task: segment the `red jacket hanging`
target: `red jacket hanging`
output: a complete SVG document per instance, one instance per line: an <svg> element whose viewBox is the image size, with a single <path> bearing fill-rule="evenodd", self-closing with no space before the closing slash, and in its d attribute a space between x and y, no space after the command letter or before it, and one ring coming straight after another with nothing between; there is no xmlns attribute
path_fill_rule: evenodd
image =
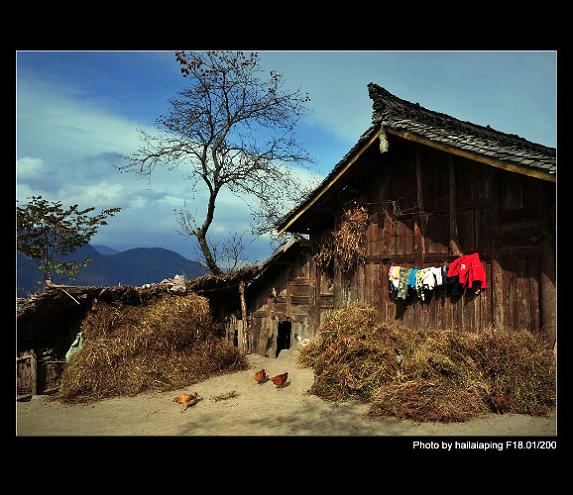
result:
<svg viewBox="0 0 573 495"><path fill-rule="evenodd" d="M481 281L481 288L487 288L485 271L483 265L480 260L478 253L474 253L474 254L463 256L450 263L448 267L448 277L459 276L459 281L462 286L466 286L473 287L474 281Z"/></svg>

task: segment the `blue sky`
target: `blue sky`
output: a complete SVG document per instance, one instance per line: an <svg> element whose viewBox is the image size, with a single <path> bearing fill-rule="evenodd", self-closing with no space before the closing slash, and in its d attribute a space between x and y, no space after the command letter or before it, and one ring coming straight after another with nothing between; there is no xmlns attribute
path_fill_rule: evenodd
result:
<svg viewBox="0 0 573 495"><path fill-rule="evenodd" d="M199 258L193 242L179 235L174 210L185 207L201 215L205 197L199 190L194 196L182 172L155 171L149 180L121 173L114 167L113 154L133 151L139 144L138 127L152 132L156 117L167 111L169 98L185 85L173 52L17 52L17 199L22 200L33 194L83 207L94 206L99 209L119 206L124 209L96 234L91 242L122 250L137 247L162 247L176 251L190 259ZM262 68L281 72L288 87L300 88L311 96L308 111L299 124L300 142L317 162L311 173L298 171L310 180L318 180L330 171L370 125L372 110L367 88L368 82L375 82L399 97L452 116L514 134L548 146L556 147L556 52L268 52L260 53ZM246 204L229 193L222 193L210 234L215 241L229 232L248 232L250 216ZM247 256L249 260L263 259L271 253L273 247L267 238L251 238Z"/></svg>

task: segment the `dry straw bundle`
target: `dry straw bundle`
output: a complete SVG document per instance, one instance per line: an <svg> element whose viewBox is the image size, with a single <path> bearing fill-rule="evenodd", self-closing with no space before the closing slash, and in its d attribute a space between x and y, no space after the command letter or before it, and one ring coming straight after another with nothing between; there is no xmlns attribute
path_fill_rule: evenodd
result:
<svg viewBox="0 0 573 495"><path fill-rule="evenodd" d="M366 252L366 240L368 225L368 210L363 206L357 206L351 209L346 210L337 228L333 231L327 231L322 234L318 244L317 250L314 256L315 262L319 265L323 272L331 272L336 264L341 273L348 273L355 269L358 263L363 262Z"/></svg>
<svg viewBox="0 0 573 495"><path fill-rule="evenodd" d="M466 332L415 330L380 323L373 308L361 305L352 305L347 308L332 312L322 325L316 343L301 353L302 362L315 368L315 381L309 391L327 400L359 399L371 403L369 416L393 416L421 421L453 422L466 420L486 412L545 415L555 408L555 363L553 353L539 336L527 331L498 331Z"/></svg>
<svg viewBox="0 0 573 495"><path fill-rule="evenodd" d="M314 261L323 273L331 273L334 269L334 238L331 231L325 231L321 234L314 256Z"/></svg>
<svg viewBox="0 0 573 495"><path fill-rule="evenodd" d="M193 294L183 296L165 295L146 304L136 306L117 303L96 302L82 324L84 347L71 358L62 375L59 398L65 401L82 402L126 395L131 396L147 391L164 391L178 389L195 383L219 372L246 369L246 359L230 344L215 334L216 328L211 320L207 298Z"/></svg>

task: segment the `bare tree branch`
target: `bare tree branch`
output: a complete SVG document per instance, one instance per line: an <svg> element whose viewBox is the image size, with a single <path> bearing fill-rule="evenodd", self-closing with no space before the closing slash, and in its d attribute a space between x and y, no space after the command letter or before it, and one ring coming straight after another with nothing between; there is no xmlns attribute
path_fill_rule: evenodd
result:
<svg viewBox="0 0 573 495"><path fill-rule="evenodd" d="M258 232L270 231L280 215L279 206L284 204L285 200L300 196L303 186L289 171L285 165L311 163L310 156L296 144L294 131L310 97L299 90L291 91L284 89L281 76L274 71L265 76L260 68L257 54L225 51L196 52L177 52L176 57L183 75L191 84L170 100L169 112L155 120L160 133L153 135L140 130L142 143L138 150L125 158L121 169L143 175L152 173L158 165L173 170L184 165L197 183L204 183L208 193L205 215L200 223L183 212L179 212L178 221L184 233L197 239L206 263L213 274L222 273L206 235L213 221L219 191L226 188L239 197L248 198ZM240 242L231 242L227 248L222 247L217 255L236 254L233 245L240 247Z"/></svg>

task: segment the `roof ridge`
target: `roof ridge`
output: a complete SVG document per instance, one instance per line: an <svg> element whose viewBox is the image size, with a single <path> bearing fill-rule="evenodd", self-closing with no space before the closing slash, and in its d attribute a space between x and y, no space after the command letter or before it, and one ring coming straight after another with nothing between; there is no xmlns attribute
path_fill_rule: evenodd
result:
<svg viewBox="0 0 573 495"><path fill-rule="evenodd" d="M424 107L417 103L413 103L407 100L402 99L375 83L369 82L368 87L369 95L373 102L373 122L382 120L385 114L401 115L414 118L418 115L423 114L431 120L438 120L441 125L453 131L456 131L455 124L462 127L465 130L484 137L493 138L508 144L522 144L539 151L548 152L555 152L556 148L533 142L526 139L516 134L512 134L497 130L488 125L484 126L467 121L463 121L447 114L435 111Z"/></svg>

